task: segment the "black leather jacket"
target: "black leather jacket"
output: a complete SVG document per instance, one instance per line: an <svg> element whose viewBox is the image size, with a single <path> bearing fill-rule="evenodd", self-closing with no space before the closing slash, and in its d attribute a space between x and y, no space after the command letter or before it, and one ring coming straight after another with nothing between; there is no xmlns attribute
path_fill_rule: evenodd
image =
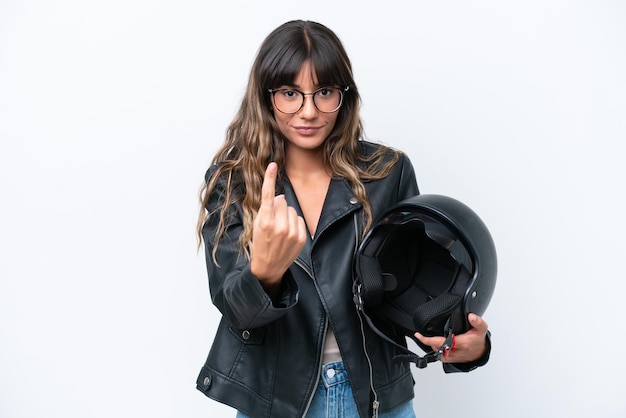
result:
<svg viewBox="0 0 626 418"><path fill-rule="evenodd" d="M373 396L372 385L380 403L380 412L385 412L414 397L412 373L408 364L392 362L395 347L373 333L361 322L352 298L353 257L362 229L362 208L355 198L348 183L342 179L333 179L330 184L315 236L307 242L300 255L284 275L281 302L273 303L251 271L249 263L239 252L237 240L242 231L241 208L237 204L227 230L227 236L220 241L217 253L218 268L212 260L214 221L209 220L204 229L207 266L212 300L223 316L208 357L197 379L197 388L210 398L232 406L252 417L301 417L306 413L319 379L323 346L328 324L334 332L361 417L371 416ZM375 220L388 207L418 193L414 170L408 158L402 154L391 173L382 180L366 182L365 186ZM281 183L287 202L301 214L295 194L285 178ZM210 211L218 205L222 194L215 189L207 205ZM378 145L362 142L359 149L370 154Z"/></svg>

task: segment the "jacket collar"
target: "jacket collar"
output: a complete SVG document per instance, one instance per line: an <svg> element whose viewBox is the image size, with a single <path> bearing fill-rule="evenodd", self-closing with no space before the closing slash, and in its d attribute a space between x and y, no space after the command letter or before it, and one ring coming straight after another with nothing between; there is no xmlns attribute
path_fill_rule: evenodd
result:
<svg viewBox="0 0 626 418"><path fill-rule="evenodd" d="M318 224L315 232L315 236L308 239L303 250L298 258L310 267L310 255L314 244L333 223L353 212L361 208L361 204L356 198L349 184L345 179L337 177L333 177L329 185ZM299 215L302 216L302 212L294 190L288 179L284 176L282 184L282 191L284 194L288 205L294 207Z"/></svg>

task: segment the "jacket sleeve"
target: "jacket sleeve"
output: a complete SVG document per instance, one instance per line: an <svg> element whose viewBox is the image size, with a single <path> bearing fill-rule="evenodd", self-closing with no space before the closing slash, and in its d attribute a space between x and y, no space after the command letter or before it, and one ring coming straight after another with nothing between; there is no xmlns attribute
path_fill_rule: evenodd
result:
<svg viewBox="0 0 626 418"><path fill-rule="evenodd" d="M241 329L251 329L263 326L280 318L293 306L297 303L298 293L297 285L288 270L282 280L282 288L280 300L274 304L250 269L250 262L240 250L238 239L243 231L243 222L241 204L230 205L226 220L226 230L217 245L215 261L212 254L215 246L215 235L219 222L219 215L224 194L224 183L219 181L211 193L206 208L211 213L216 212L205 223L202 230L210 292L213 304L217 307L225 319L231 326ZM210 177L210 168L206 176Z"/></svg>

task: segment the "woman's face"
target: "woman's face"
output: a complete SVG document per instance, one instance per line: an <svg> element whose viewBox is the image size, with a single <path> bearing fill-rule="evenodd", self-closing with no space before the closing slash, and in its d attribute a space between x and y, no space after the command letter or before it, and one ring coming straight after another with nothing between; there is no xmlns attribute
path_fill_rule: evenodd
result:
<svg viewBox="0 0 626 418"><path fill-rule="evenodd" d="M278 86L275 90L289 88L307 94L304 99L303 105L296 113L290 114L283 113L278 109L273 101L275 119L281 132L287 140L286 148L295 147L307 150L313 150L319 148L324 142L331 132L335 125L339 110L331 113L324 113L319 111L314 104L313 100L313 96L307 93L312 93L322 87L330 87L318 85L315 75L312 71L309 61L305 61L301 67L292 85Z"/></svg>

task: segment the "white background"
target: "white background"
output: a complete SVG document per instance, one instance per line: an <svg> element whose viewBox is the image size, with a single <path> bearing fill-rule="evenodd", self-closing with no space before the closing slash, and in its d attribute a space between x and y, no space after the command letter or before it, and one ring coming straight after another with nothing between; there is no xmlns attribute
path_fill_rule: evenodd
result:
<svg viewBox="0 0 626 418"><path fill-rule="evenodd" d="M231 409L211 401L195 389L195 379L209 349L220 315L210 303L203 256L196 253L194 236L198 190L205 171L240 101L252 61L262 39L279 24L296 17L320 21L337 32L350 54L364 102L362 115L369 138L404 150L413 160L422 192L448 194L468 204L483 218L494 236L499 254L498 286L485 317L493 333L493 354L489 365L470 374L444 375L437 365L415 371L418 417L626 417L623 317L625 225L623 146L626 136L626 5L619 1L435 1L338 2L154 0L0 0L0 418L199 417L235 416Z"/></svg>

